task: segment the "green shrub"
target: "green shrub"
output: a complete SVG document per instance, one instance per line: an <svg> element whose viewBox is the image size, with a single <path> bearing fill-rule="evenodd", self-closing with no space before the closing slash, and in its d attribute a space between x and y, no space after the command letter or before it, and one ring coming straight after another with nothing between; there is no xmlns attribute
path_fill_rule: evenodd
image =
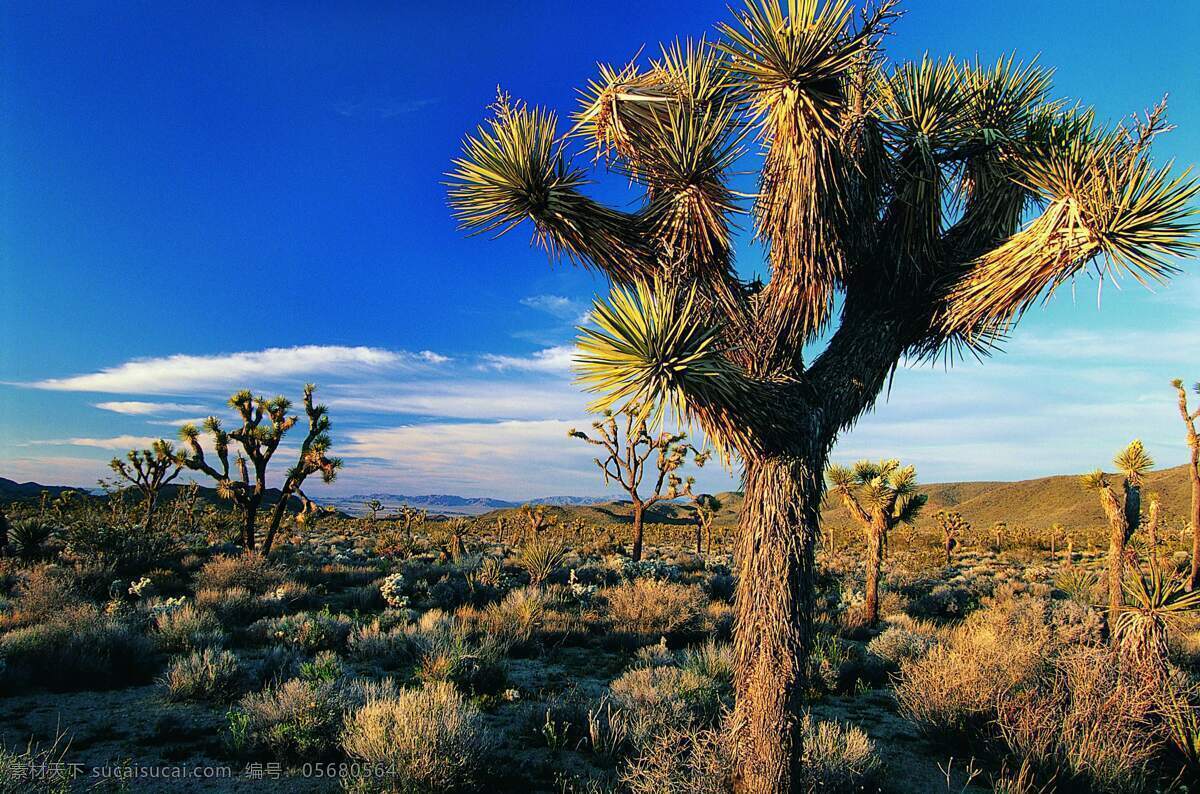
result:
<svg viewBox="0 0 1200 794"><path fill-rule="evenodd" d="M718 717L724 704L726 691L717 681L693 670L685 670L674 667L638 667L628 671L613 681L610 687L612 703L623 712L629 739L635 747L642 748L649 746L652 740L669 729L685 729L712 724Z"/></svg>
<svg viewBox="0 0 1200 794"><path fill-rule="evenodd" d="M312 681L297 678L242 697L237 708L230 715L230 731L234 738L235 749L254 753L265 752L282 761L321 758L327 757L334 746L343 713L348 705L347 693L341 683Z"/></svg>
<svg viewBox="0 0 1200 794"><path fill-rule="evenodd" d="M250 636L260 642L274 642L292 645L311 653L323 650L338 650L344 647L353 626L351 619L343 615L334 615L324 612L303 612L276 618L265 618L254 623L249 630Z"/></svg>

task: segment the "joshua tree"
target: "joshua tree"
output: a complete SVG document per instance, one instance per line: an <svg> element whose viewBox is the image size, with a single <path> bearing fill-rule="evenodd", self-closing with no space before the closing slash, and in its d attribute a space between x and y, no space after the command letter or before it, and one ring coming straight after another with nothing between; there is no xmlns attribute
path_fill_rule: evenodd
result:
<svg viewBox="0 0 1200 794"><path fill-rule="evenodd" d="M614 481L629 494L633 511L633 542L631 556L635 562L642 558L644 518L646 510L659 501L674 499L681 495L683 482L675 473L685 463L688 452L692 451L698 465L703 465L708 455L693 450L682 433L661 432L656 435L649 434L647 413L639 406L630 406L618 416L606 411L602 419L593 422L595 437L573 428L568 431L568 435L604 449L604 458L594 458L594 463L604 474L605 486ZM642 496L640 490L647 463L654 454L656 471L652 493Z"/></svg>
<svg viewBox="0 0 1200 794"><path fill-rule="evenodd" d="M246 389L230 397L229 405L237 411L242 422L242 427L226 432L217 416L210 416L204 423L204 429L210 436L221 468L217 469L208 462L199 442L200 429L192 424L185 425L179 433L191 452L183 460L188 468L202 472L217 481L219 494L237 505L243 513L242 544L247 551L255 551L257 515L267 488L266 475L268 465L284 436L299 421L297 416L288 414L292 403L282 395L273 398L255 397ZM308 475L319 472L326 483L331 482L342 465L341 459L327 457L331 442L329 435L330 423L325 406L313 404L314 385L309 384L304 387L303 403L308 421L308 431L301 446L297 463L287 471L278 499L272 511L262 549L263 556L269 553L289 500L301 488ZM236 441L242 449L235 459L236 473L231 475L229 453L230 441ZM249 466L253 466L253 479L250 473Z"/></svg>
<svg viewBox="0 0 1200 794"><path fill-rule="evenodd" d="M380 500L374 498L364 501L364 507L369 511L369 517L372 522L376 521L379 512L383 509L384 505Z"/></svg>
<svg viewBox="0 0 1200 794"><path fill-rule="evenodd" d="M956 511L939 510L934 516L943 534L944 540L945 561L947 566L951 565L952 553L958 544L958 538L966 535L970 530L970 524Z"/></svg>
<svg viewBox="0 0 1200 794"><path fill-rule="evenodd" d="M399 508L399 515L405 531L407 535L411 538L414 529L424 524L428 517L428 511L423 509L417 509L405 504Z"/></svg>
<svg viewBox="0 0 1200 794"><path fill-rule="evenodd" d="M546 505L542 504L535 505L527 503L520 507L520 514L526 519L528 537L538 537L542 530L557 523L556 517L548 513Z"/></svg>
<svg viewBox="0 0 1200 794"><path fill-rule="evenodd" d="M0 557L6 556L9 540L9 522L1 504L0 506Z"/></svg>
<svg viewBox="0 0 1200 794"><path fill-rule="evenodd" d="M1178 403L1179 411L1185 425L1190 456L1188 469L1191 486L1191 498L1189 515L1192 533L1192 550L1190 575L1186 584L1188 591L1195 590L1200 583L1200 435L1197 431L1196 422L1200 415L1200 406L1194 411L1189 411L1187 396L1182 380L1177 379L1172 382L1178 393ZM1193 388L1200 396L1200 383L1196 383Z"/></svg>
<svg viewBox="0 0 1200 794"><path fill-rule="evenodd" d="M878 588L884 548L889 532L898 524L913 524L927 501L927 496L917 492L915 468L911 466L901 467L897 460L887 460L876 463L864 460L856 463L851 467L832 465L828 468L827 477L830 485L842 499L851 515L862 527L866 537L866 591L865 616L869 626L877 623L879 617Z"/></svg>
<svg viewBox="0 0 1200 794"><path fill-rule="evenodd" d="M528 220L544 249L607 274L615 287L608 301L599 301L580 343L582 378L600 396L594 407L617 409L631 401L674 412L683 423L697 423L725 458L740 457L745 495L736 551L740 582L736 609L735 787L740 794L790 791L801 764L799 723L814 607L814 550L827 456L838 434L871 408L900 361L991 349L1027 308L1093 263L1099 274L1161 279L1173 271L1168 258L1190 250L1190 201L1198 186L1150 164L1150 140L1165 127L1161 110L1128 128L1102 129L1091 111L1050 97L1050 71L1007 58L990 67L954 60L887 64L881 41L898 13L889 0L858 16L847 0L749 0L715 42L671 46L652 62L600 68L567 135L559 134L556 113L500 98L489 121L466 139L450 176L449 199L465 230L503 233ZM741 281L733 261L734 217L741 209L730 175L752 166L741 147L756 138L762 160L752 221L771 268L768 284ZM578 140L643 192L643 203L632 212L609 208L584 194L587 172L574 161ZM828 340L811 361L803 355L807 344Z"/></svg>
<svg viewBox="0 0 1200 794"><path fill-rule="evenodd" d="M1116 620L1124 604L1123 586L1126 556L1126 544L1141 522L1141 492L1144 476L1155 464L1146 451L1141 441L1135 439L1113 459L1114 464L1125 477L1122 484L1123 498L1117 495L1107 475L1099 469L1080 478L1085 489L1097 492L1110 525L1107 583L1110 632L1115 632Z"/></svg>
<svg viewBox="0 0 1200 794"><path fill-rule="evenodd" d="M703 554L702 545L702 538L707 538L707 546L710 553L712 544L712 528L717 512L724 506L719 498L710 494L700 494L692 497L693 510L696 529L696 553L699 555Z"/></svg>
<svg viewBox="0 0 1200 794"><path fill-rule="evenodd" d="M153 442L151 449L140 450L134 449L128 452L125 460L115 456L110 462L110 467L117 476L129 482L142 493L144 500L144 527L148 530L152 528L153 515L160 491L178 476L185 464L185 455L181 452L176 452L172 444L166 440L160 439Z"/></svg>

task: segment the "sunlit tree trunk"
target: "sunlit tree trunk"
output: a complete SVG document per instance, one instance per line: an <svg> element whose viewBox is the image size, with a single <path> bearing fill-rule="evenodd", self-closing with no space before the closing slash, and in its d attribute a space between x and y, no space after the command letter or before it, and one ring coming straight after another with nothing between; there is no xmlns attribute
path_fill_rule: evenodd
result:
<svg viewBox="0 0 1200 794"><path fill-rule="evenodd" d="M734 790L740 794L772 794L792 791L793 782L800 780L802 748L798 725L805 682L805 661L812 643L812 611L815 543L819 533L819 513L825 452L747 460L744 487L745 500L739 524L736 555L739 580L735 603L736 705L734 719L738 748Z"/></svg>
<svg viewBox="0 0 1200 794"><path fill-rule="evenodd" d="M883 517L876 515L866 532L866 569L865 618L868 625L873 625L879 620L879 599L878 592L882 566L884 541L886 534Z"/></svg>
<svg viewBox="0 0 1200 794"><path fill-rule="evenodd" d="M633 542L631 556L632 560L636 562L641 560L643 547L644 519L645 504L640 500L635 498L633 502Z"/></svg>

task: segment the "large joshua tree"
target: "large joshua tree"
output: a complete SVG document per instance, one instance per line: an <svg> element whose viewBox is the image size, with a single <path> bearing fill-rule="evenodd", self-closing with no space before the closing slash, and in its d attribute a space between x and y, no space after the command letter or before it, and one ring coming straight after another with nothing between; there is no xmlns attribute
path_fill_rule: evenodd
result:
<svg viewBox="0 0 1200 794"><path fill-rule="evenodd" d="M850 467L831 465L826 473L829 484L841 498L852 517L863 529L866 541L865 619L868 625L875 625L879 618L878 586L882 567L883 553L889 532L898 524L913 524L926 504L928 496L917 492L916 472L914 466L901 467L898 460L886 460L877 463L863 460Z"/></svg>
<svg viewBox="0 0 1200 794"><path fill-rule="evenodd" d="M631 558L635 561L642 560L644 517L647 510L659 501L675 499L683 494L684 483L676 472L685 464L688 453L693 452L697 464L702 467L707 458L706 453L696 451L687 443L685 434L663 431L652 434L648 426L647 413L638 406L631 406L619 415L609 412L592 423L594 436L571 427L568 436L580 439L603 450L602 456L594 459L595 465L602 471L606 485L614 481L629 495L632 507L633 539ZM642 482L652 455L654 469L652 490L647 494L642 492Z"/></svg>
<svg viewBox="0 0 1200 794"><path fill-rule="evenodd" d="M1192 545L1191 568L1186 587L1189 592L1200 586L1200 434L1197 430L1196 422L1200 415L1200 408L1190 412L1186 391L1181 380L1177 379L1171 382L1178 394L1178 408L1186 429L1186 438L1190 453L1188 470L1191 487L1191 496L1189 518L1192 534ZM1200 382L1192 387L1200 396Z"/></svg>
<svg viewBox="0 0 1200 794"><path fill-rule="evenodd" d="M1110 526L1110 538L1107 579L1109 629L1115 634L1115 626L1124 603L1126 547L1132 535L1142 523L1141 505L1144 477L1155 464L1140 440L1135 439L1113 459L1113 463L1124 477L1121 487L1124 494L1118 495L1107 475L1099 469L1081 478L1082 487L1097 493Z"/></svg>
<svg viewBox="0 0 1200 794"><path fill-rule="evenodd" d="M115 456L110 462L110 467L117 476L133 485L142 493L144 502L144 527L148 531L152 528L153 516L161 490L178 476L185 464L185 455L176 451L171 443L163 439L158 439L152 443L151 448L142 450L131 449L124 459Z"/></svg>
<svg viewBox="0 0 1200 794"><path fill-rule="evenodd" d="M467 139L450 175L449 199L464 229L502 234L528 220L536 242L552 253L605 273L615 285L580 340L582 378L599 396L597 410L633 403L674 410L685 423L697 423L725 457L741 459L745 497L737 544L735 786L739 792L785 792L799 785L801 684L812 634L814 550L827 456L839 432L868 410L901 360L990 349L1029 306L1091 265L1103 276L1123 271L1143 280L1167 277L1170 257L1188 251L1194 183L1151 164L1149 143L1164 126L1161 111L1124 128L1103 129L1090 111L1050 98L1050 72L1006 58L992 67L952 60L888 64L880 45L897 12L890 0L858 16L847 0L750 0L715 41L672 45L655 60L599 69L567 134L559 132L555 113L500 98L489 121ZM759 183L750 217L771 269L768 283L744 282L734 267L731 242L740 205L731 175L755 167L745 149L758 145ZM571 156L576 141L642 191L640 208L622 212L586 196L587 172ZM828 339L815 359L803 355L807 344Z"/></svg>
<svg viewBox="0 0 1200 794"><path fill-rule="evenodd" d="M183 425L179 434L189 450L183 461L188 468L203 472L216 481L221 496L234 502L242 510L243 524L241 538L243 547L248 551L255 551L257 516L267 490L266 475L268 466L286 433L300 420L289 412L293 403L282 395L270 399L242 390L230 397L229 406L236 410L242 423L237 429L226 431L217 417L211 416L204 421L204 429L210 436L220 467L216 468L207 460L199 441L201 430L192 424ZM326 407L313 402L314 385L309 384L304 387L303 404L309 427L300 448L297 462L286 472L279 496L272 510L261 551L264 556L269 553L291 497L298 493L309 475L319 473L325 482L332 482L342 465L342 459L327 457L331 442L329 434L330 422ZM234 461L236 473L231 472L229 453L231 440L242 446Z"/></svg>

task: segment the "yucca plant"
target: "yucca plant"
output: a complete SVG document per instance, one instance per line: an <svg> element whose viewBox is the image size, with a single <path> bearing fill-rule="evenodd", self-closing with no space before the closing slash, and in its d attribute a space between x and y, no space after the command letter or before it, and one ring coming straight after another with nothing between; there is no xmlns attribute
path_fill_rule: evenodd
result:
<svg viewBox="0 0 1200 794"><path fill-rule="evenodd" d="M449 199L462 226L473 233L504 233L528 220L539 246L603 273L615 283L610 299L597 301L593 326L581 337L580 372L600 411L635 403L700 427L725 460L740 459L745 497L738 536L737 676L735 788L741 792L789 792L801 766L799 714L812 635L814 556L827 455L837 435L871 407L901 360L989 352L1028 307L1085 271L1155 282L1173 273L1172 258L1193 251L1195 182L1150 162L1151 140L1166 127L1162 109L1119 128L1103 128L1086 108L1050 97L1050 71L1008 57L991 66L957 60L889 64L882 43L898 11L893 0L857 12L848 0L747 0L713 40L668 47L651 60L605 68L588 84L568 135L560 134L555 113L501 97L487 123L467 138L449 176ZM768 283L742 281L733 262L735 217L742 207L731 176L760 165L750 219L768 257ZM586 170L575 161L576 143L634 184L643 199L634 211L615 210L585 195ZM824 341L815 358L806 361L805 346ZM753 147L762 155L756 164L742 150Z"/></svg>
<svg viewBox="0 0 1200 794"><path fill-rule="evenodd" d="M951 563L952 553L959 543L959 538L964 536L971 531L971 525L956 511L939 510L935 515L935 520L943 535L943 543L945 555L945 562L948 567Z"/></svg>
<svg viewBox="0 0 1200 794"><path fill-rule="evenodd" d="M1140 440L1135 439L1114 458L1113 463L1124 476L1122 484L1123 498L1117 495L1107 474L1099 469L1080 478L1081 485L1086 489L1097 493L1110 525L1107 580L1109 629L1114 639L1117 618L1124 602L1123 595L1128 541L1141 523L1141 491L1145 475L1155 465Z"/></svg>
<svg viewBox="0 0 1200 794"><path fill-rule="evenodd" d="M530 537L519 549L516 562L529 576L531 586L540 586L561 564L566 554L566 549L559 540L547 534Z"/></svg>
<svg viewBox="0 0 1200 794"><path fill-rule="evenodd" d="M913 524L927 502L927 495L917 492L915 466L901 467L899 461L893 459L878 462L860 461L850 467L830 465L825 475L830 486L841 499L852 517L863 529L866 540L866 568L865 619L868 625L874 626L879 620L878 586L886 544L890 531L899 524Z"/></svg>
<svg viewBox="0 0 1200 794"><path fill-rule="evenodd" d="M1165 675L1168 654L1169 631L1184 624L1200 612L1200 591L1186 591L1187 578L1166 570L1156 562L1151 562L1144 570L1136 569L1122 582L1128 601L1119 608L1113 628L1113 632L1123 656L1137 668Z"/></svg>
<svg viewBox="0 0 1200 794"><path fill-rule="evenodd" d="M1055 588L1063 593L1072 600L1082 605L1092 606L1096 599L1096 589L1098 585L1098 577L1093 573L1081 567L1073 565L1067 565L1055 577L1053 583Z"/></svg>
<svg viewBox="0 0 1200 794"><path fill-rule="evenodd" d="M39 518L27 518L13 522L9 535L9 544L13 552L18 556L25 559L36 559L42 555L44 544L53 536L55 529L53 525Z"/></svg>

